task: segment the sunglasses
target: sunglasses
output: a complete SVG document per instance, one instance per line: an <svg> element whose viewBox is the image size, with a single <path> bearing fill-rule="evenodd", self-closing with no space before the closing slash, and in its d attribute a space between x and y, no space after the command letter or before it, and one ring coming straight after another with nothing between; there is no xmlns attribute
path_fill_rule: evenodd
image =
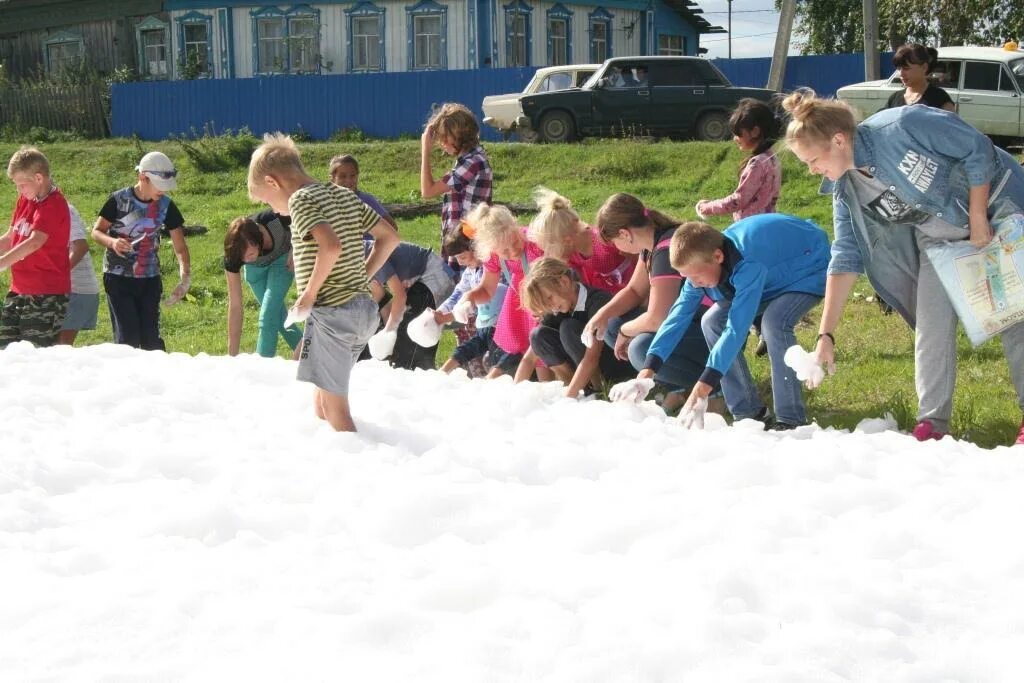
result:
<svg viewBox="0 0 1024 683"><path fill-rule="evenodd" d="M164 179L170 179L176 177L177 173L177 170L167 171L163 171L145 170L141 172L148 174Z"/></svg>

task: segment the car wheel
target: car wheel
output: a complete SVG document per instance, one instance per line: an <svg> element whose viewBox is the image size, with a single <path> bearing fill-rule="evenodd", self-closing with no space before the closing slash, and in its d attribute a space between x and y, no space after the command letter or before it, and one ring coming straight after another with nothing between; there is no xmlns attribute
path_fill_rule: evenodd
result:
<svg viewBox="0 0 1024 683"><path fill-rule="evenodd" d="M555 111L545 114L541 120L539 134L542 139L547 142L572 142L575 138L575 128L574 123L571 117L567 112L561 111Z"/></svg>
<svg viewBox="0 0 1024 683"><path fill-rule="evenodd" d="M696 136L698 140L707 141L720 141L727 140L730 136L731 132L728 125L728 116L723 112L710 112L703 115L698 119L696 127Z"/></svg>

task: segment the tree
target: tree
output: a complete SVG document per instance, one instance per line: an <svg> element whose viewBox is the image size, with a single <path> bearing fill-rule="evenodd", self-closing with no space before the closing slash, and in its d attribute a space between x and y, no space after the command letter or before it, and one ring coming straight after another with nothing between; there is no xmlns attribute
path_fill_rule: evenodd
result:
<svg viewBox="0 0 1024 683"><path fill-rule="evenodd" d="M1016 0L878 0L879 36L891 51L908 42L917 42L933 46L964 44L999 45L1012 38L1024 41L1024 4ZM861 0L797 0L796 15L798 39L797 43L803 54L829 54L863 51L863 21ZM777 7L782 0L776 0Z"/></svg>

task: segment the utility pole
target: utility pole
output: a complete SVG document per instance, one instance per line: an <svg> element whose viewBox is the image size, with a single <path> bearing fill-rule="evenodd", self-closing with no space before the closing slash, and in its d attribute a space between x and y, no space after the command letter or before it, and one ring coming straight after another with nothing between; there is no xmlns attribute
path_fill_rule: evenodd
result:
<svg viewBox="0 0 1024 683"><path fill-rule="evenodd" d="M731 22L732 14L732 4L733 0L727 0L728 14L728 22L727 26L728 34L728 58L732 60L732 26Z"/></svg>
<svg viewBox="0 0 1024 683"><path fill-rule="evenodd" d="M767 88L776 91L781 91L784 80L786 64L793 24L795 16L795 0L782 0L777 36L768 79Z"/></svg>
<svg viewBox="0 0 1024 683"><path fill-rule="evenodd" d="M864 38L864 58L865 80L869 81L880 79L880 71L878 41L878 23L877 0L862 0L863 8Z"/></svg>

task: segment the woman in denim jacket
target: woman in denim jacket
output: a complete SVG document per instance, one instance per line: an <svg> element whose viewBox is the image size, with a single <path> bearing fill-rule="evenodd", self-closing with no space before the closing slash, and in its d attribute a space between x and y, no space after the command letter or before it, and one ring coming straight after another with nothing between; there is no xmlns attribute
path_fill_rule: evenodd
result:
<svg viewBox="0 0 1024 683"><path fill-rule="evenodd" d="M786 134L787 144L812 173L825 176L821 191L832 193L835 234L816 351L819 360L831 369L834 359L834 332L858 275L865 272L878 294L915 329L915 382L919 400L918 422L912 433L920 440L940 439L948 432L956 374L956 313L924 249L931 243L965 240L980 248L992 241L990 218L1020 212L1024 204L1024 169L1006 153L994 147L989 139L951 112L920 105L884 110L857 124L847 104L816 97L812 91L801 91L787 97L782 106L792 115ZM1024 323L1007 328L1001 336L1015 389L1024 409ZM1024 422L1015 443L1024 445Z"/></svg>

